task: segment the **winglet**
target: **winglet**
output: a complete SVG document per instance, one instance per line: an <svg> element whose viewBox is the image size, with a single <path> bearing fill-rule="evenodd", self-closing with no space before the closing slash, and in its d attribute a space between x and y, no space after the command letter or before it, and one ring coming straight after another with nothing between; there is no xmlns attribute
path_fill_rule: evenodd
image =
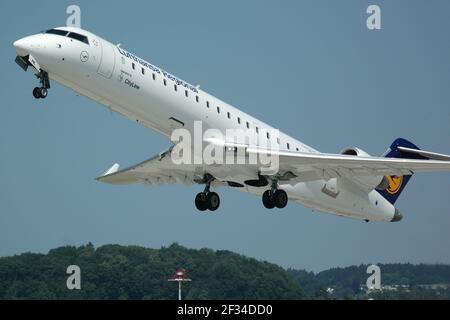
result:
<svg viewBox="0 0 450 320"><path fill-rule="evenodd" d="M115 163L110 169L105 172L102 176L106 176L118 172L120 165L116 163Z"/></svg>

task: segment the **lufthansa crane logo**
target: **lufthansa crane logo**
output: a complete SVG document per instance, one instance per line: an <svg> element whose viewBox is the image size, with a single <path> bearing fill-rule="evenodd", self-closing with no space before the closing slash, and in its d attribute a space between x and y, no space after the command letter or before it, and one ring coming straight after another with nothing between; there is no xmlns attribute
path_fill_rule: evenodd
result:
<svg viewBox="0 0 450 320"><path fill-rule="evenodd" d="M80 60L83 62L87 62L89 59L89 53L86 51L82 51L80 55Z"/></svg>
<svg viewBox="0 0 450 320"><path fill-rule="evenodd" d="M386 188L387 192L393 195L397 193L401 188L403 181L403 176L386 176L387 179L389 183L389 186Z"/></svg>

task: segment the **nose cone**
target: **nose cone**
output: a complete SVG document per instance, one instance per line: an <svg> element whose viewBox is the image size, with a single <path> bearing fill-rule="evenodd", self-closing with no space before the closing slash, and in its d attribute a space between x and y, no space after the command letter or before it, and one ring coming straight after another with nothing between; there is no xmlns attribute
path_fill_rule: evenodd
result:
<svg viewBox="0 0 450 320"><path fill-rule="evenodd" d="M14 42L13 44L16 50L18 56L28 56L35 46L32 37L25 37Z"/></svg>
<svg viewBox="0 0 450 320"><path fill-rule="evenodd" d="M30 37L28 37L17 40L13 44L16 49L17 54L20 56L24 56L28 55L31 50L31 42L29 38Z"/></svg>
<svg viewBox="0 0 450 320"><path fill-rule="evenodd" d="M397 222L401 220L402 220L403 216L398 209L395 209L395 212L393 217L391 221L392 222Z"/></svg>
<svg viewBox="0 0 450 320"><path fill-rule="evenodd" d="M13 44L16 49L17 55L21 56L25 56L31 54L29 53L34 53L45 47L45 44L41 35L35 35L33 36L29 36L18 40L13 43Z"/></svg>

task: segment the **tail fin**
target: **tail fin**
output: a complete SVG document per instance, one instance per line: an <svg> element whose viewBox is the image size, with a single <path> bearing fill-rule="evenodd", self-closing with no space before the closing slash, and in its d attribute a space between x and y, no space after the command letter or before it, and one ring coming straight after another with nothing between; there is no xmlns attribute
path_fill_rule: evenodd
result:
<svg viewBox="0 0 450 320"><path fill-rule="evenodd" d="M390 158L397 158L420 159L427 160L430 159L418 153L404 151L408 149L420 150L418 147L406 139L398 138L392 143L390 147L386 152L384 156ZM379 190L377 191L392 204L394 204L409 181L412 175L406 175L402 176L386 176L386 178L390 185L385 189ZM407 148L402 151L403 148Z"/></svg>

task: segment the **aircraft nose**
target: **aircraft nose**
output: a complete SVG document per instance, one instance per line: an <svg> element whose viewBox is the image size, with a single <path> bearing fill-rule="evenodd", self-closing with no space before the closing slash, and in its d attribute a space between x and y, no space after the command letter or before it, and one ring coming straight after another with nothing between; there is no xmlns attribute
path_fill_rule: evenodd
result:
<svg viewBox="0 0 450 320"><path fill-rule="evenodd" d="M13 45L16 49L17 54L20 56L25 56L29 54L31 50L31 42L29 37L25 37L14 42Z"/></svg>
<svg viewBox="0 0 450 320"><path fill-rule="evenodd" d="M36 35L34 35L23 38L20 39L14 42L13 44L16 49L18 55L21 56L25 56L30 54L34 54L33 55L46 49L46 39L40 34Z"/></svg>

